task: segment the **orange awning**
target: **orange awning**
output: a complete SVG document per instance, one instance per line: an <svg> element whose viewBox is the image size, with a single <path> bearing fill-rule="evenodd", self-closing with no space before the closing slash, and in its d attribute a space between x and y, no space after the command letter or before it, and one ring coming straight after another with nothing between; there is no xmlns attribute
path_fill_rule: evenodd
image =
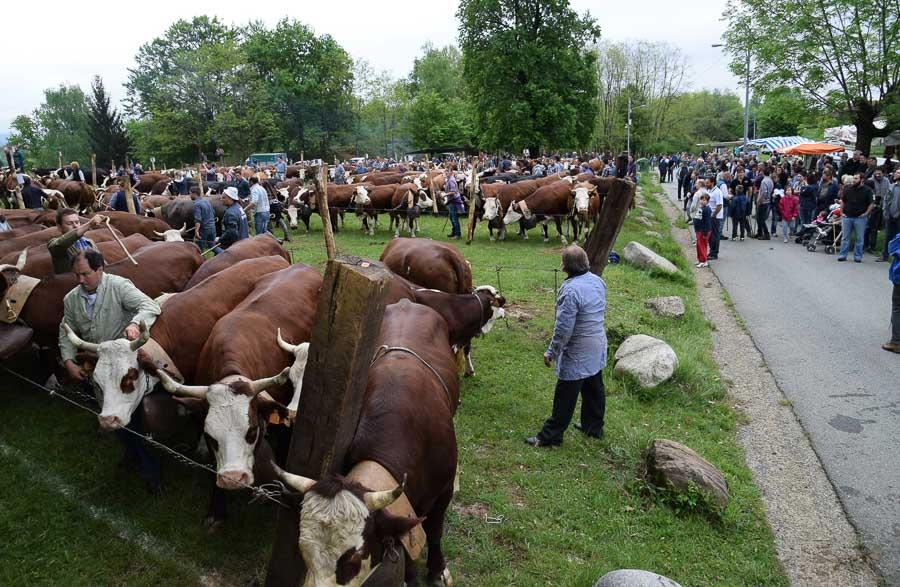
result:
<svg viewBox="0 0 900 587"><path fill-rule="evenodd" d="M845 147L824 143L803 143L777 150L785 155L820 155L844 151Z"/></svg>

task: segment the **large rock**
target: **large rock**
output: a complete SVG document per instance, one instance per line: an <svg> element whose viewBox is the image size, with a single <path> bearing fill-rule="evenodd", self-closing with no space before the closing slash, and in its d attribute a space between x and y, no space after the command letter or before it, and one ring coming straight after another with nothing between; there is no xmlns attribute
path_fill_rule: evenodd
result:
<svg viewBox="0 0 900 587"><path fill-rule="evenodd" d="M615 355L616 362L614 370L616 374L630 374L638 380L642 387L652 388L669 379L673 374L678 362L677 356L670 346L663 341L647 335L634 335L627 338L618 348Z"/></svg>
<svg viewBox="0 0 900 587"><path fill-rule="evenodd" d="M606 574L595 583L594 587L682 587L678 583L666 577L647 571L632 569L623 569L610 572Z"/></svg>
<svg viewBox="0 0 900 587"><path fill-rule="evenodd" d="M663 257L642 244L632 241L625 246L623 252L624 259L631 264L644 269L658 269L671 274L677 273L678 269L675 265ZM645 220L646 224L650 224L646 219L640 218L638 220Z"/></svg>
<svg viewBox="0 0 900 587"><path fill-rule="evenodd" d="M651 231L649 230L644 232L645 235L650 237L662 239L662 234L656 231Z"/></svg>
<svg viewBox="0 0 900 587"><path fill-rule="evenodd" d="M663 297L652 298L645 301L645 307L649 309L655 314L666 317L682 317L685 313L685 306L682 298L678 296L667 296Z"/></svg>
<svg viewBox="0 0 900 587"><path fill-rule="evenodd" d="M724 510L729 500L727 481L719 470L691 449L679 443L665 439L656 439L651 445L646 458L648 479L657 486L671 488L679 492L687 492L690 485L694 485L707 496L711 503Z"/></svg>
<svg viewBox="0 0 900 587"><path fill-rule="evenodd" d="M642 216L636 217L636 221L643 225L648 227L652 227L653 225L651 221L647 218Z"/></svg>
<svg viewBox="0 0 900 587"><path fill-rule="evenodd" d="M650 219L654 219L655 218L655 214L649 210L647 209L642 209L640 212L640 216L645 217Z"/></svg>

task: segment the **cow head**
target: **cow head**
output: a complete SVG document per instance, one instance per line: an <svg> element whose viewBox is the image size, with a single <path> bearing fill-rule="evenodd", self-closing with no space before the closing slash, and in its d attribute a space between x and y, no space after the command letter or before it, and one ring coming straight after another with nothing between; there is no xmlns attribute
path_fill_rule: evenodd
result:
<svg viewBox="0 0 900 587"><path fill-rule="evenodd" d="M294 390L288 408L288 420L293 421L295 417L302 388L302 382L308 358L309 343L307 342L295 345L287 342L282 338L280 327L277 331L277 342L280 348L293 356L293 362L290 368L289 377Z"/></svg>
<svg viewBox="0 0 900 587"><path fill-rule="evenodd" d="M482 316L483 324L481 330L482 334L487 334L493 327L495 321L505 316L505 299L493 286L487 285L483 285L475 288L474 293L482 302L486 301L490 310L490 315Z"/></svg>
<svg viewBox="0 0 900 587"><path fill-rule="evenodd" d="M371 204L371 200L365 187L360 185L355 188L354 196L353 194L352 202L358 206L365 206Z"/></svg>
<svg viewBox="0 0 900 587"><path fill-rule="evenodd" d="M412 182L416 187L419 191L424 189L422 183L423 179L427 179L424 173L421 176L413 178Z"/></svg>
<svg viewBox="0 0 900 587"><path fill-rule="evenodd" d="M253 484L254 455L257 443L264 436L266 424L270 419L286 419L288 415L285 407L261 392L269 388L283 385L288 379L290 369L286 368L276 376L253 381L241 376L231 376L208 386L194 386L180 384L163 371L158 372L159 379L165 389L174 395L204 400L209 405L204 424L204 431L211 440L217 464L217 485L223 489L234 490Z"/></svg>
<svg viewBox="0 0 900 587"><path fill-rule="evenodd" d="M495 197L488 197L484 199L483 214L482 219L486 221L492 220L498 216L501 211L499 199Z"/></svg>
<svg viewBox="0 0 900 587"><path fill-rule="evenodd" d="M579 214L583 215L587 214L591 195L596 192L596 186L586 182L582 182L575 185L575 186L571 191L574 197L574 211Z"/></svg>
<svg viewBox="0 0 900 587"><path fill-rule="evenodd" d="M80 350L95 353L98 357L92 376L95 383L102 391L103 401L102 408L98 420L101 428L108 431L123 428L129 424L131 415L137 408L145 395L150 392L155 384L154 379L142 373L138 351L150 338L146 323L141 323L141 335L137 340L131 341L123 338L99 343L91 343L83 340L64 322L64 329L71 343Z"/></svg>
<svg viewBox="0 0 900 587"><path fill-rule="evenodd" d="M277 469L280 479L288 486L304 495L299 525L299 547L307 566L307 572L304 587L346 585L354 587L364 584L373 567L373 556L379 559L383 551L383 542L390 538L399 542L399 538L425 519L423 518L395 516L383 510L404 493L406 478L394 490L370 491L357 482L336 475L317 481Z"/></svg>
<svg viewBox="0 0 900 587"><path fill-rule="evenodd" d="M518 202L512 202L509 206L505 215L503 219L504 224L511 224L517 222L523 218L523 214L521 210Z"/></svg>
<svg viewBox="0 0 900 587"><path fill-rule="evenodd" d="M427 192L423 189L419 189L418 193L418 197L417 206L422 209L431 209L433 206L433 200L429 197Z"/></svg>
<svg viewBox="0 0 900 587"><path fill-rule="evenodd" d="M155 231L154 229L154 233L157 237L161 237L166 242L184 242L183 235L189 232L186 221L181 229L170 229L163 232Z"/></svg>

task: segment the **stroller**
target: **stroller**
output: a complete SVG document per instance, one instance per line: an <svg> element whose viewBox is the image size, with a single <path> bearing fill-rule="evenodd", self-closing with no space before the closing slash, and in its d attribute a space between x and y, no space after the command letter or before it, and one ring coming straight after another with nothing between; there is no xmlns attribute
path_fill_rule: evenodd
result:
<svg viewBox="0 0 900 587"><path fill-rule="evenodd" d="M802 229L795 238L795 242L806 246L807 251L815 253L818 245L824 245L826 254L835 254L841 238L841 222L842 212L839 204L834 204L826 211L821 212L812 223L803 225Z"/></svg>

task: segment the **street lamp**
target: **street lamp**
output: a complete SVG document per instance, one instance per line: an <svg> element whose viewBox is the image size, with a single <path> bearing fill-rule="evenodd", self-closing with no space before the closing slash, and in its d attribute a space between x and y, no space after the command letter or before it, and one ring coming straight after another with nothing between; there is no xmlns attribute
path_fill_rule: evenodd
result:
<svg viewBox="0 0 900 587"><path fill-rule="evenodd" d="M746 152L748 142L749 130L749 104L750 82L750 53L749 46L746 53L745 74L745 94L744 119L743 152ZM716 48L723 47L723 44L712 44L711 47Z"/></svg>
<svg viewBox="0 0 900 587"><path fill-rule="evenodd" d="M627 139L626 154L630 156L630 139L632 123L632 107L631 98L629 95L628 102L628 113L626 126L627 134ZM643 108L648 105L644 104L643 105L639 105L633 108L636 109Z"/></svg>

